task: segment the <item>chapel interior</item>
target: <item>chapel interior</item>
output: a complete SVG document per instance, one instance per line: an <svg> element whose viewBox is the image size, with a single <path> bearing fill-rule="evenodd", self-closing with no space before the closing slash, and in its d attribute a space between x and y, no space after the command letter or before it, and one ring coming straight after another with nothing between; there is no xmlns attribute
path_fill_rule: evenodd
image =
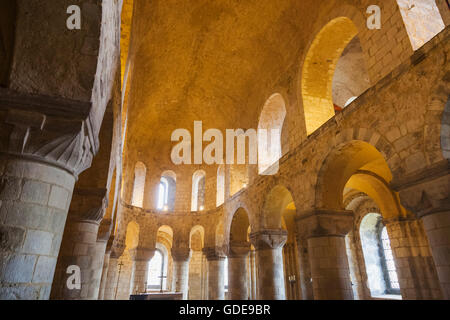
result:
<svg viewBox="0 0 450 320"><path fill-rule="evenodd" d="M450 45L449 40L450 6L447 0L0 0L0 300L450 300ZM230 142L234 149L245 146L242 157L224 151ZM262 140L259 132L273 132L271 141ZM174 155L183 154L183 163L174 162ZM189 148L173 149L183 140ZM257 141L252 140L251 132L258 132Z"/></svg>

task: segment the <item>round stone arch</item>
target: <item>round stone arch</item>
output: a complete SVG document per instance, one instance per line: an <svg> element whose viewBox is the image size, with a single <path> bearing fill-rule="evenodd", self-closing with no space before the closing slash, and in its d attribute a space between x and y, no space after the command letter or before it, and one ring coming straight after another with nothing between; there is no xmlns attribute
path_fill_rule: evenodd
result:
<svg viewBox="0 0 450 320"><path fill-rule="evenodd" d="M344 188L349 181L351 177L357 173L372 174L382 178L387 184L393 180L392 168L389 164L390 157L386 157L386 155L392 156L391 154L393 149L384 141L380 143L381 137L379 134L367 135L367 130L360 131L360 133L364 132L369 141L353 139L353 134L349 135L337 136L335 145L322 162L319 170L316 184L315 197L315 207L338 210L343 210L343 194ZM380 184L378 186L384 191ZM369 181L375 181L375 178Z"/></svg>
<svg viewBox="0 0 450 320"><path fill-rule="evenodd" d="M429 99L425 116L425 124L423 129L425 150L425 155L427 159L427 163L432 164L440 162L446 159L450 159L450 133L450 120L449 116L450 110L450 81L445 79L445 70L444 70L437 80ZM444 60L438 62L444 64Z"/></svg>
<svg viewBox="0 0 450 320"><path fill-rule="evenodd" d="M205 247L205 228L201 225L195 225L195 226L191 228L189 236L189 246L192 250L192 243L193 237L198 237L197 233L198 235L199 233L200 239L197 240L200 240L201 247L200 249Z"/></svg>
<svg viewBox="0 0 450 320"><path fill-rule="evenodd" d="M306 49L302 56L297 78L297 85L294 92L298 92L298 99L299 108L303 111L306 129L306 134L310 135L326 122L333 117L335 113L332 95L332 86L334 74L338 61L344 50L353 38L366 29L366 21L363 16L357 8L349 5L340 5L331 12L327 13L322 10L312 32L313 36L305 46ZM367 52L367 43L361 39L361 45L363 52ZM364 55L367 67L367 54Z"/></svg>
<svg viewBox="0 0 450 320"><path fill-rule="evenodd" d="M273 98L278 96L282 102L283 107L285 112L284 116L284 120L282 124L281 137L282 156L289 152L289 123L294 119L298 118L295 112L297 111L294 105L291 101L293 97L289 93L289 85L285 87L281 85L278 85L273 88L275 89L267 91L272 93L269 95L265 95L263 101L261 101L258 111L258 115L257 122L255 125L257 127L259 126L262 114L267 103Z"/></svg>
<svg viewBox="0 0 450 320"><path fill-rule="evenodd" d="M174 233L172 227L168 225L160 225L157 227L157 231L153 234L155 234L155 244L158 240L158 237L163 235L160 234L162 233L164 234L163 237L170 241L171 246L173 242Z"/></svg>
<svg viewBox="0 0 450 320"><path fill-rule="evenodd" d="M293 85L290 83L286 85L278 85L274 87L275 88L269 92L275 92L281 96L284 101L284 105L286 113L281 132L281 158L289 152L294 142L291 139L291 131L301 119L299 116L299 111L297 107L297 103L295 102L296 96L295 91L291 91L295 93L292 95L290 88ZM262 108L258 111L261 112ZM266 102L268 97L266 97Z"/></svg>
<svg viewBox="0 0 450 320"><path fill-rule="evenodd" d="M242 197L236 201L227 202L225 208L224 206L225 211L224 226L225 227L224 234L225 238L228 239L227 236L229 236L229 227L231 226L231 222L235 213L241 208L245 210L248 214L250 224L252 228L256 227L257 218L256 217L255 212L260 212L259 208L260 208L259 199L260 198L256 196L254 197L250 195L245 195L247 196Z"/></svg>
<svg viewBox="0 0 450 320"><path fill-rule="evenodd" d="M344 200L344 207L346 210L350 210L356 213L354 221L354 231L358 231L360 227L361 222L365 215L372 213L378 214L382 216L382 211L376 202L368 195L360 192L349 197Z"/></svg>
<svg viewBox="0 0 450 320"><path fill-rule="evenodd" d="M165 245L168 251L172 248L173 234L172 228L166 225L160 227L156 233L156 243L161 243Z"/></svg>
<svg viewBox="0 0 450 320"><path fill-rule="evenodd" d="M138 223L134 220L131 220L127 225L126 231L125 242L126 249L130 250L133 249L137 248L139 245L140 228Z"/></svg>
<svg viewBox="0 0 450 320"><path fill-rule="evenodd" d="M345 17L351 20L359 31L363 31L367 29L366 19L359 9L354 6L347 4L342 4L342 2L338 0L339 4L335 4L331 10L330 9L331 6L328 5L320 10L317 19L312 28L311 37L305 44L305 48L310 48L316 37L323 28L331 21L337 18L341 17ZM305 49L300 57L300 61L299 70L297 73L297 78L295 82L295 88L301 87L302 70L304 62L308 52ZM301 101L301 91L300 94L298 101ZM295 92L299 91L296 89ZM366 47L366 44L363 45Z"/></svg>
<svg viewBox="0 0 450 320"><path fill-rule="evenodd" d="M260 224L261 228L266 229L282 229L282 216L284 211L289 205L293 204L295 209L294 199L291 192L285 185L278 184L273 187L269 189L270 191L266 193L267 195L263 203L262 210L261 209L262 214L260 217Z"/></svg>
<svg viewBox="0 0 450 320"><path fill-rule="evenodd" d="M280 93L274 93L266 100L259 114L258 127L258 132L261 130L267 130L266 141L263 142L263 136L258 135L258 174L266 175L271 173L273 164L281 158L282 154L283 130L287 113L286 100ZM270 147L270 151L274 150L274 153L266 153L259 152L262 149L268 149L269 143L272 139L271 130L279 130L279 145Z"/></svg>
<svg viewBox="0 0 450 320"><path fill-rule="evenodd" d="M228 243L237 242L248 242L248 231L250 227L251 229L250 222L250 217L248 213L244 208L241 207L236 210L232 216L231 220L227 229L228 230L227 235Z"/></svg>
<svg viewBox="0 0 450 320"><path fill-rule="evenodd" d="M387 220L391 219L406 218L409 213L401 205L399 195L389 187L388 182L382 177L370 171L360 170L353 174L346 184L346 188L351 188L367 194L377 205L381 209L380 214L382 214L383 218Z"/></svg>

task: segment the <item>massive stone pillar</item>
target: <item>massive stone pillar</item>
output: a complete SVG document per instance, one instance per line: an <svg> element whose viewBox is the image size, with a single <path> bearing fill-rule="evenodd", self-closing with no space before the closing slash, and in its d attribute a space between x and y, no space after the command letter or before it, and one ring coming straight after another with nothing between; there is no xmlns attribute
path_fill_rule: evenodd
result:
<svg viewBox="0 0 450 320"><path fill-rule="evenodd" d="M110 259L110 252L106 251L104 255L103 267L99 291L98 300L104 300L105 296L105 292L107 280L108 273L109 269Z"/></svg>
<svg viewBox="0 0 450 320"><path fill-rule="evenodd" d="M250 234L250 240L256 251L257 277L258 284L257 299L262 300L285 300L285 287L282 249L287 239L287 231L279 229L273 230L265 229Z"/></svg>
<svg viewBox="0 0 450 320"><path fill-rule="evenodd" d="M352 282L352 287L354 298L354 300L363 300L371 298L371 294L370 290L368 286L368 280L365 267L365 263L364 257L359 255L360 254L356 243L355 236L355 231L350 231L348 235L345 237L347 254L349 265L350 274L350 278ZM358 233L357 240L359 245L361 245L361 241L359 235L359 230ZM362 247L361 249L361 253L363 256Z"/></svg>
<svg viewBox="0 0 450 320"><path fill-rule="evenodd" d="M137 248L132 250L131 250L130 254L134 263L134 268L132 290L132 294L137 294L146 293L147 289L148 269L148 265L155 253L156 249L151 249Z"/></svg>
<svg viewBox="0 0 450 320"><path fill-rule="evenodd" d="M113 245L111 249L109 261L109 266L107 274L107 280L105 286L105 290L103 300L115 300L118 287L119 273L121 266L119 266L119 259L124 252L125 246L121 245Z"/></svg>
<svg viewBox="0 0 450 320"><path fill-rule="evenodd" d="M442 297L439 283L430 248L421 222L415 219L411 220L406 220L398 219L385 222L388 233L395 262L402 296L404 300L421 299L427 300L434 299L441 299Z"/></svg>
<svg viewBox="0 0 450 320"><path fill-rule="evenodd" d="M188 296L188 284L189 272L190 248L176 248L172 247L171 251L173 262L172 285L172 291L183 294L183 300L187 300Z"/></svg>
<svg viewBox="0 0 450 320"><path fill-rule="evenodd" d="M23 109L48 110L50 104L56 111L59 105L66 102L58 102L46 98L39 101L32 97L19 98L2 94L0 98L0 232L1 236L0 247L0 299L49 299L51 286L69 206L75 182L79 174L89 166L96 148L92 147L94 140L87 136L93 133L83 120L70 121L65 117L50 116L35 112L23 111ZM11 109L18 105L22 106L20 110ZM79 106L74 104L70 107L74 109Z"/></svg>
<svg viewBox="0 0 450 320"><path fill-rule="evenodd" d="M207 261L207 288L207 296L208 300L224 300L225 296L224 287L224 272L225 270L224 265L225 255L221 251L221 250L215 247L208 248L204 248L203 251L206 257Z"/></svg>
<svg viewBox="0 0 450 320"><path fill-rule="evenodd" d="M283 249L284 261L286 293L286 300L301 300L301 295L300 277L299 270L300 270L299 265L298 250L296 242L288 240Z"/></svg>
<svg viewBox="0 0 450 320"><path fill-rule="evenodd" d="M100 284L98 296L98 300L103 300L104 298L110 259L111 250L114 239L114 236L110 236L113 230L114 225L112 219L104 218L100 224L97 238L97 242L98 250L100 253L100 259L104 259L103 260L101 275L100 280Z"/></svg>
<svg viewBox="0 0 450 320"><path fill-rule="evenodd" d="M106 246L106 241L99 245L97 240L99 225L106 207L106 189L83 189L75 188L72 203L70 207L60 251L51 292L51 299L66 300L96 300L98 296L103 265L103 259ZM70 266L79 266L81 274L81 285L80 289L75 289L67 287L67 281L73 274L65 272Z"/></svg>
<svg viewBox="0 0 450 320"><path fill-rule="evenodd" d="M229 281L228 286L228 296L229 300L249 300L248 273L248 264L247 262L250 249L250 243L246 242L231 242L229 246L228 257L228 277Z"/></svg>
<svg viewBox="0 0 450 320"><path fill-rule="evenodd" d="M399 192L402 205L415 214L418 218L422 220L425 231L427 235L443 296L446 299L450 299L450 194L450 169L448 160L442 162L432 167L412 175L403 176L392 183L392 188Z"/></svg>
<svg viewBox="0 0 450 320"><path fill-rule="evenodd" d="M111 253L110 255L109 266L107 276L107 281L105 285L105 290L103 300L115 300L116 298L116 294L118 283L118 273L119 265L118 267L119 259L121 257L114 257Z"/></svg>
<svg viewBox="0 0 450 320"><path fill-rule="evenodd" d="M297 247L299 259L299 278L298 280L300 284L301 292L301 300L313 300L314 298L312 286L312 281L311 274L309 257L308 252L308 246L307 239L303 239L298 235L296 239L297 241Z"/></svg>
<svg viewBox="0 0 450 320"><path fill-rule="evenodd" d="M297 218L297 229L301 237L307 239L309 256L313 286L314 299L319 300L353 300L353 295L345 243L345 236L351 229L353 225L353 212L345 211L316 210L304 214Z"/></svg>

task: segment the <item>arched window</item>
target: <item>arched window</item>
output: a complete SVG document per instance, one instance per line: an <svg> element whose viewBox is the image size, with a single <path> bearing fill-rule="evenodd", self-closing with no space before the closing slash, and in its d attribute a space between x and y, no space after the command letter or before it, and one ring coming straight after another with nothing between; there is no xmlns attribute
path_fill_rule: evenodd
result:
<svg viewBox="0 0 450 320"><path fill-rule="evenodd" d="M224 291L227 292L228 292L229 283L228 276L228 259L229 258L225 257L224 262Z"/></svg>
<svg viewBox="0 0 450 320"><path fill-rule="evenodd" d="M217 172L217 188L216 203L217 207L218 207L224 203L225 199L225 172L224 165L220 165Z"/></svg>
<svg viewBox="0 0 450 320"><path fill-rule="evenodd" d="M205 181L206 173L202 170L198 170L200 171L197 171L193 174L192 185L191 211L193 212L198 211L202 211L204 210L205 200Z"/></svg>
<svg viewBox="0 0 450 320"><path fill-rule="evenodd" d="M382 260L386 271L388 292L391 293L399 293L400 287L399 283L393 255L389 237L388 235L386 225L381 229L380 238L380 243L381 241L383 259Z"/></svg>
<svg viewBox="0 0 450 320"><path fill-rule="evenodd" d="M150 261L148 268L147 288L150 290L162 290L162 291L166 290L167 284L167 278L166 280L167 272L167 262L165 256L161 250L157 249L153 257Z"/></svg>
<svg viewBox="0 0 450 320"><path fill-rule="evenodd" d="M303 63L301 89L303 99L303 108L305 115L306 134L310 135L335 115L337 111L341 111L351 97L359 96L371 86L362 47L358 35L358 29L351 19L344 17L338 17L324 26L316 36L310 47Z"/></svg>
<svg viewBox="0 0 450 320"><path fill-rule="evenodd" d="M388 294L400 295L400 289L393 256L388 235L386 228L383 224L381 215L377 213L369 213L362 219L360 227L360 235L369 289L373 297L382 296Z"/></svg>
<svg viewBox="0 0 450 320"><path fill-rule="evenodd" d="M278 172L278 166L273 167L273 170L268 170L280 159L282 154L281 145L281 135L286 113L284 98L279 94L273 94L266 102L261 113L258 126L258 164L259 174L272 174Z"/></svg>
<svg viewBox="0 0 450 320"><path fill-rule="evenodd" d="M169 185L167 179L164 177L162 177L159 185L158 198L158 203L157 207L159 210L163 210L168 211L168 197Z"/></svg>
<svg viewBox="0 0 450 320"><path fill-rule="evenodd" d="M132 198L132 205L136 207L143 207L143 202L145 185L146 175L146 166L141 162L137 162L135 166L134 177L134 182Z"/></svg>
<svg viewBox="0 0 450 320"><path fill-rule="evenodd" d="M445 26L435 0L397 0L398 5L409 37L414 51L422 46L445 28Z"/></svg>
<svg viewBox="0 0 450 320"><path fill-rule="evenodd" d="M176 174L172 171L165 171L162 175L158 188L157 209L165 211L173 211L175 206L176 186Z"/></svg>

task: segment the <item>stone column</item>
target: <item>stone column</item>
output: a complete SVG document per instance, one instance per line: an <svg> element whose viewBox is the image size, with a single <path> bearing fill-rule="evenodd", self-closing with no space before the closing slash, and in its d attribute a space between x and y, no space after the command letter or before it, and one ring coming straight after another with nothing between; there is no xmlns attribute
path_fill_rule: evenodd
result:
<svg viewBox="0 0 450 320"><path fill-rule="evenodd" d="M119 257L114 257L110 254L109 269L108 267L107 281L105 287L105 291L104 295L103 300L115 300L115 291L117 290L118 280L118 269Z"/></svg>
<svg viewBox="0 0 450 320"><path fill-rule="evenodd" d="M107 276L109 267L110 257L112 245L114 241L114 236L111 236L113 229L114 225L112 219L103 218L102 222L100 223L99 230L97 238L97 243L100 248L104 246L104 249L102 253L103 259L102 269L101 273L98 300L104 300L105 288L106 288Z"/></svg>
<svg viewBox="0 0 450 320"><path fill-rule="evenodd" d="M183 294L183 300L187 300L188 296L188 284L189 272L190 248L172 248L171 251L173 262L172 285L172 291Z"/></svg>
<svg viewBox="0 0 450 320"><path fill-rule="evenodd" d="M124 252L125 246L118 245L116 246L113 245L111 249L109 262L109 266L107 276L107 280L105 286L105 291L103 299L106 300L116 300L116 293L118 284L118 280L120 267L118 264L119 263L119 259Z"/></svg>
<svg viewBox="0 0 450 320"><path fill-rule="evenodd" d="M283 267L283 260L282 249L287 239L287 231L279 229L271 230L266 229L251 233L250 236L250 240L256 251L257 277L258 284L257 299L262 300L285 300L285 285Z"/></svg>
<svg viewBox="0 0 450 320"><path fill-rule="evenodd" d="M422 217L425 230L427 234L438 276L444 298L450 301L450 226L450 209L447 210L449 211L432 213Z"/></svg>
<svg viewBox="0 0 450 320"><path fill-rule="evenodd" d="M105 295L105 291L107 280L108 273L110 261L110 252L106 252L104 255L103 269L102 274L99 291L98 300L104 300Z"/></svg>
<svg viewBox="0 0 450 320"><path fill-rule="evenodd" d="M57 264L50 298L60 300L94 300L98 298L104 254L106 247L106 241L99 247L97 240L99 225L106 207L106 189L82 189L76 188L73 197L68 216ZM80 290L68 288L67 284L68 278L73 275L66 272L69 266L79 266L81 274L81 286Z"/></svg>
<svg viewBox="0 0 450 320"><path fill-rule="evenodd" d="M391 244L391 248L393 253L401 291L403 299L407 300L418 299L428 300L433 299L442 299L441 291L429 245L421 222L415 219L411 220L396 219L398 220L385 221Z"/></svg>
<svg viewBox="0 0 450 320"><path fill-rule="evenodd" d="M315 300L353 300L353 294L345 243L345 235L352 229L353 223L353 212L349 211L315 210L310 212L306 212L297 218L297 229L301 237L307 239L310 264L313 283L313 292Z"/></svg>
<svg viewBox="0 0 450 320"><path fill-rule="evenodd" d="M368 280L365 268L365 262L364 257L359 256L359 252L364 253L362 252L361 241L359 235L359 230L355 230L358 234L359 251L355 239L355 231L352 230L345 238L348 261L349 261L350 278L352 282L352 287L354 296L354 300L365 300L371 297L371 293L368 287ZM360 266L360 262L362 262L363 266Z"/></svg>
<svg viewBox="0 0 450 320"><path fill-rule="evenodd" d="M418 218L422 220L431 250L443 296L446 299L450 299L450 194L450 166L448 160L443 161L434 166L411 175L405 175L391 183L392 188L399 192L402 205L407 209L414 213Z"/></svg>
<svg viewBox="0 0 450 320"><path fill-rule="evenodd" d="M299 271L299 261L297 256L298 250L295 242L289 240L285 245L283 249L284 256L284 260L286 295L287 300L300 300L301 295L301 291ZM293 278L288 279L290 275Z"/></svg>
<svg viewBox="0 0 450 320"><path fill-rule="evenodd" d="M207 292L207 296L208 300L224 300L225 296L224 289L224 265L225 255L221 251L221 250L215 247L208 248L204 248L203 251L206 257L207 261L207 285L208 289Z"/></svg>
<svg viewBox="0 0 450 320"><path fill-rule="evenodd" d="M14 97L3 99L6 95L1 95L0 100L0 251L0 299L18 299L22 300L49 299L51 286L74 184L79 174L89 166L96 149L90 144L94 141L87 137L89 130L83 120L69 121L67 117L58 118L36 112L8 109L10 102L12 107L19 105L24 109L45 110L50 102L43 98L37 103L38 107L30 106L36 98L30 97L25 99ZM54 110L63 102L52 101Z"/></svg>
<svg viewBox="0 0 450 320"><path fill-rule="evenodd" d="M228 288L228 296L229 300L248 300L249 296L248 283L248 266L247 262L248 256L250 249L250 243L246 242L231 242L229 246L228 259L228 277L229 281Z"/></svg>
<svg viewBox="0 0 450 320"><path fill-rule="evenodd" d="M146 287L148 276L148 266L149 262L155 254L156 249L151 249L137 248L130 251L131 258L134 262L134 268L132 288L132 293L137 294L146 293L147 289Z"/></svg>
<svg viewBox="0 0 450 320"><path fill-rule="evenodd" d="M309 257L308 252L308 248L307 239L303 239L299 236L297 236L297 247L299 259L299 277L298 282L299 280L301 290L302 300L314 300L312 285L310 265Z"/></svg>

